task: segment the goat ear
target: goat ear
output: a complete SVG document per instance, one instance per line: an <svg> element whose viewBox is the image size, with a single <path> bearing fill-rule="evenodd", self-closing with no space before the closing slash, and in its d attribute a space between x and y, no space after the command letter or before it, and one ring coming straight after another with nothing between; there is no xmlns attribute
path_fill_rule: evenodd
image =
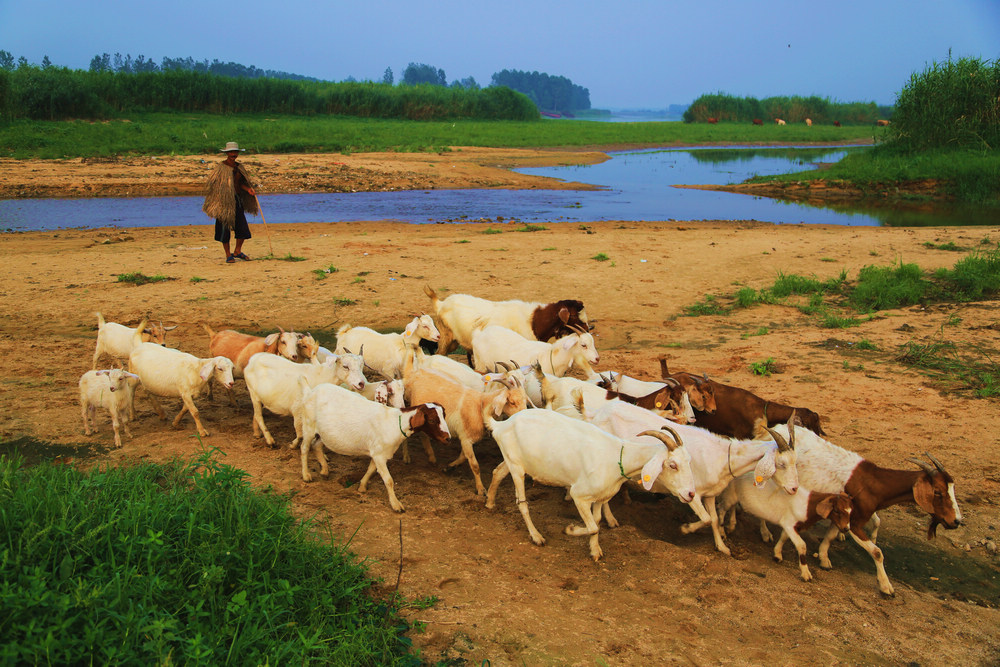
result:
<svg viewBox="0 0 1000 667"><path fill-rule="evenodd" d="M663 451L659 452L643 466L641 473L641 483L644 489L648 491L652 488L654 482L662 470L663 465L668 455Z"/></svg>
<svg viewBox="0 0 1000 667"><path fill-rule="evenodd" d="M833 510L836 497L835 495L829 495L817 504L816 509L817 514L824 519L828 517Z"/></svg>
<svg viewBox="0 0 1000 667"><path fill-rule="evenodd" d="M913 495L916 502L926 513L934 515L933 496L933 489L929 480L921 475L917 480L913 487Z"/></svg>
<svg viewBox="0 0 1000 667"><path fill-rule="evenodd" d="M203 381L208 379L211 376L215 369L216 364L215 359L211 359L203 363L199 371L199 376Z"/></svg>
<svg viewBox="0 0 1000 667"><path fill-rule="evenodd" d="M408 337L413 335L416 330L418 325L418 321L414 320L409 323L405 328L404 332L404 336Z"/></svg>
<svg viewBox="0 0 1000 667"><path fill-rule="evenodd" d="M564 323L562 324L568 324L569 319L570 315L569 309L564 306L559 309L558 315L559 319Z"/></svg>
<svg viewBox="0 0 1000 667"><path fill-rule="evenodd" d="M269 346L274 345L281 333L273 333L268 335L265 339L265 345Z"/></svg>
<svg viewBox="0 0 1000 667"><path fill-rule="evenodd" d="M754 471L754 483L755 487L760 487L769 479L774 475L776 469L775 458L775 450L769 449L765 455L758 461Z"/></svg>
<svg viewBox="0 0 1000 667"><path fill-rule="evenodd" d="M490 410L494 418L498 419L502 416L504 407L507 401L508 395L506 391L502 391L495 397L491 403Z"/></svg>

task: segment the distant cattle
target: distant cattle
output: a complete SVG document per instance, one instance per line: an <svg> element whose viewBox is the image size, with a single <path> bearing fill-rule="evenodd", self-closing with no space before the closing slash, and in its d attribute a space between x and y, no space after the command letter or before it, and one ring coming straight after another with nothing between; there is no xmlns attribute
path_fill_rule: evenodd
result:
<svg viewBox="0 0 1000 667"><path fill-rule="evenodd" d="M805 120L805 124L808 126L812 126L812 121L810 118L806 118Z"/></svg>
<svg viewBox="0 0 1000 667"><path fill-rule="evenodd" d="M712 124L717 124L718 122L718 118L714 117L711 117L707 118L707 123Z"/></svg>
<svg viewBox="0 0 1000 667"><path fill-rule="evenodd" d="M759 118L755 118L752 120L752 124L756 126L763 126L763 120Z"/></svg>
<svg viewBox="0 0 1000 667"><path fill-rule="evenodd" d="M880 119L876 121L876 125L878 126L882 126L882 127L890 125L890 121L888 120Z"/></svg>
<svg viewBox="0 0 1000 667"><path fill-rule="evenodd" d="M842 122L834 120L836 121L833 121L833 125L836 127L841 127L841 123Z"/></svg>
<svg viewBox="0 0 1000 667"><path fill-rule="evenodd" d="M786 125L786 121L782 119L776 117L775 122L776 124L782 126Z"/></svg>

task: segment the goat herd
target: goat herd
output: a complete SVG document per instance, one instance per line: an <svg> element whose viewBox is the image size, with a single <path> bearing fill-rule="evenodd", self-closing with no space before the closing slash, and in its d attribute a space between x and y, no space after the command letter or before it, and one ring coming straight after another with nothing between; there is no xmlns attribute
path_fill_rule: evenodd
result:
<svg viewBox="0 0 1000 667"><path fill-rule="evenodd" d="M877 510L899 503L914 503L931 516L927 538L933 537L939 524L955 529L962 521L951 476L932 455L912 460L918 470L885 469L824 439L819 415L806 408L792 408L692 373L670 371L661 359L661 381L644 381L615 372L594 372L600 360L582 302L571 299L556 302L492 301L457 293L442 299L426 286L438 324L429 314L415 317L400 334L382 334L365 327L340 327L334 353L318 345L311 335L280 330L263 338L204 326L210 338L208 359L163 346L167 327L144 320L135 329L104 320L99 312L94 368L103 354L128 360L129 369L91 370L80 378L80 400L85 432L89 435L97 406L109 410L118 447L120 424L128 435L135 389L141 384L161 419L166 418L156 396L180 398L183 406L173 421L175 427L189 411L201 436L207 435L193 400L207 387L221 386L233 404L233 378L244 377L253 406L253 434L276 444L264 421L264 408L274 415L292 416L305 481L312 481L307 458L312 449L324 476L329 472L324 450L371 459L358 488L363 493L374 471L382 477L393 510L402 511L387 464L402 444L404 462L410 459L405 441L417 432L431 462L435 461L432 443L458 438L462 452L449 466L468 462L478 493L492 509L499 484L509 475L515 487L516 503L535 545L546 542L532 522L525 493L525 475L537 483L566 488L584 523L565 528L568 535L589 536L590 555L597 561L603 554L598 539L600 521L617 526L608 501L630 480L653 492L673 495L692 508L698 519L680 527L687 534L709 524L718 550L728 555L724 529L734 529L736 504L761 520L761 536L770 541L767 522L783 529L773 551L778 561L786 539L796 546L802 580L812 579L799 530L825 520L831 524L818 550L821 567L831 569L828 552L831 541L843 530L873 557L881 593L893 595L876 540L879 526ZM485 488L473 446L490 433L504 456ZM458 344L468 351L468 366L446 355ZM364 370L387 379L369 383ZM566 376L572 368L586 379ZM435 343L437 355L421 347Z"/></svg>

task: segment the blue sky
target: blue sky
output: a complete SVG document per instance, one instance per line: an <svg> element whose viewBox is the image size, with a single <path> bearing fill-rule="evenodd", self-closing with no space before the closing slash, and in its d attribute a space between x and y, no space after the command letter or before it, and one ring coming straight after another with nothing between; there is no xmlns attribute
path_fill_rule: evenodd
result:
<svg viewBox="0 0 1000 667"><path fill-rule="evenodd" d="M227 61L332 80L349 78L380 80L387 66L392 69L398 82L408 62L425 63L445 70L448 81L472 76L483 86L501 69L519 69L565 76L589 89L594 108L662 108L671 103L688 103L701 93L721 91L736 95L818 95L840 101L871 101L890 105L911 74L949 55L1000 59L1000 0L912 0L824 1L756 0L752 2L639 0L555 2L511 0L485 3L474 0L260 1L173 0L167 3L63 0L0 0L0 48L39 64L46 54L55 65L86 69L93 56L105 52L147 56L157 62L164 56Z"/></svg>

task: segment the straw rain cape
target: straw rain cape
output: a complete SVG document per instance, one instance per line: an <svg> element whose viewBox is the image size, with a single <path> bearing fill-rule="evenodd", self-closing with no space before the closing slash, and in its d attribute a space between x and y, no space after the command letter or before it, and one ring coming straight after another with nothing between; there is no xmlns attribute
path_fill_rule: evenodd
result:
<svg viewBox="0 0 1000 667"><path fill-rule="evenodd" d="M242 189L237 194L235 190L233 169L221 161L214 168L209 177L206 189L206 194L203 210L209 217L217 219L232 231L235 225L236 205L236 195L240 198L245 214L258 215L259 211L256 198ZM237 168L241 173L247 185L254 188L253 183L242 164L237 163Z"/></svg>

